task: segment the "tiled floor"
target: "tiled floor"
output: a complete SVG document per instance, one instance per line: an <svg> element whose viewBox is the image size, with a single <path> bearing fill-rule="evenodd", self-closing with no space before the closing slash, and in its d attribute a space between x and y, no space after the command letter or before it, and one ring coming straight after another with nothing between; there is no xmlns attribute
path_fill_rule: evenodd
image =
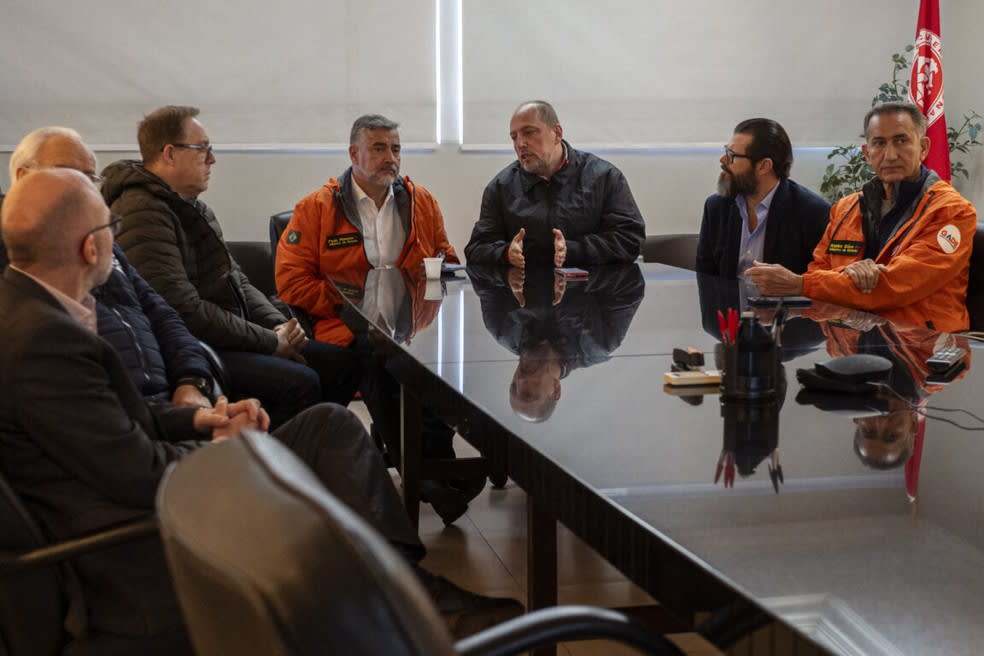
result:
<svg viewBox="0 0 984 656"><path fill-rule="evenodd" d="M447 577L465 588L485 595L513 597L525 602L526 570L526 496L511 480L503 490L496 490L489 486L470 504L469 511L452 526L446 527L429 505L421 504L419 533L429 552L422 564L429 570ZM558 597L561 604L584 604L612 607L653 605L652 598L597 555L561 525L558 530ZM618 656L639 653L606 640L562 644L557 653L563 656ZM682 634L673 638L690 656L710 656L721 654L695 634ZM459 456L475 455L470 446L456 438L455 449ZM367 422L364 405L353 402L351 408Z"/></svg>

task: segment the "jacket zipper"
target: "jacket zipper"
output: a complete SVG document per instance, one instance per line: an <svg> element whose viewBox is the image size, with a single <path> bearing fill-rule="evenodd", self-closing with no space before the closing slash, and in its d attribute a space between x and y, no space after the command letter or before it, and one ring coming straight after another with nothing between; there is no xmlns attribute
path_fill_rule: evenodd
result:
<svg viewBox="0 0 984 656"><path fill-rule="evenodd" d="M114 313L128 334L133 344L145 382L150 382L150 376L147 370L147 365L145 355L134 330L130 323L125 320L116 308L111 308Z"/></svg>

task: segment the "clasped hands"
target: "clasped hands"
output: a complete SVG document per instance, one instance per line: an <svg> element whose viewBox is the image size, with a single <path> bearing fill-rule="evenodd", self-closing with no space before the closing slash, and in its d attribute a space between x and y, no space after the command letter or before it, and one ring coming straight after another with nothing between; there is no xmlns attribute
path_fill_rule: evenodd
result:
<svg viewBox="0 0 984 656"><path fill-rule="evenodd" d="M803 276L794 273L779 264L770 264L754 261L753 266L744 271L744 277L752 283L763 296L794 296L801 295L803 291ZM857 289L862 293L869 294L877 287L881 272L888 269L885 265L876 263L870 259L865 259L848 264L841 270L841 274L848 275Z"/></svg>
<svg viewBox="0 0 984 656"><path fill-rule="evenodd" d="M519 269L525 269L525 258L523 252L523 241L525 237L525 228L521 228L514 237L510 243L507 250L507 259L510 265ZM555 228L552 231L554 239L554 258L553 265L556 267L562 267L566 261L567 251L566 239L563 234L559 229Z"/></svg>
<svg viewBox="0 0 984 656"><path fill-rule="evenodd" d="M195 413L193 419L193 425L196 431L203 434L210 434L212 441L217 442L236 435L244 429L268 430L270 423L270 418L257 399L244 399L230 404L225 396L220 396L216 402L214 408L199 408Z"/></svg>
<svg viewBox="0 0 984 656"><path fill-rule="evenodd" d="M300 351L308 344L308 339L296 318L292 318L286 322L278 325L273 329L277 336L278 342L274 355L280 357L298 362L306 365L306 361Z"/></svg>

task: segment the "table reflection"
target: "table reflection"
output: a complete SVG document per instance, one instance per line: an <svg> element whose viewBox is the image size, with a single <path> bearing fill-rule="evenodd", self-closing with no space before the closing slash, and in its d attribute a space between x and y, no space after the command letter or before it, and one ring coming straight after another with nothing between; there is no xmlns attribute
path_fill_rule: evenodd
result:
<svg viewBox="0 0 984 656"><path fill-rule="evenodd" d="M488 331L500 345L520 357L509 387L510 406L517 416L532 422L542 422L551 416L561 396L561 381L574 370L591 366L607 361L622 342L644 296L645 282L637 265L593 268L587 280L568 281L556 275L552 269L521 269L498 267L469 267L467 271L480 302L482 317Z"/></svg>

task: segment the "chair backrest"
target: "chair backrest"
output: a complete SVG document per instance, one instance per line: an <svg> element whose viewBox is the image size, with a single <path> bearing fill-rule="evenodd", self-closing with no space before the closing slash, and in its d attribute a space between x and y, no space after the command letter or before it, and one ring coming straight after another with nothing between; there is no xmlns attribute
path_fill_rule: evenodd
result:
<svg viewBox="0 0 984 656"><path fill-rule="evenodd" d="M973 245L970 263L966 305L970 318L970 329L976 331L984 331L984 225L978 224L973 240Z"/></svg>
<svg viewBox="0 0 984 656"><path fill-rule="evenodd" d="M27 570L8 572L0 571L0 653L4 656L53 656L59 653L65 638L62 628L67 606L57 567L44 566ZM20 552L46 545L39 528L5 478L0 474L0 552Z"/></svg>
<svg viewBox="0 0 984 656"><path fill-rule="evenodd" d="M359 518L328 493L312 473L294 454L268 435L247 431L240 437L194 451L170 470L159 488L157 503L161 532L172 577L195 650L201 656L224 654L250 655L369 654L453 654L453 648L443 622L406 562Z"/></svg>
<svg viewBox="0 0 984 656"><path fill-rule="evenodd" d="M292 217L293 210L288 210L270 216L269 226L270 240L274 270L275 266L277 248L280 238Z"/></svg>
<svg viewBox="0 0 984 656"><path fill-rule="evenodd" d="M270 249L268 244L263 241L230 241L227 245L231 254L251 283L266 296L272 296L276 294L276 289Z"/></svg>
<svg viewBox="0 0 984 656"><path fill-rule="evenodd" d="M642 249L643 261L661 263L693 271L696 270L696 259L698 235L694 233L682 233L678 234L654 235L647 236Z"/></svg>

